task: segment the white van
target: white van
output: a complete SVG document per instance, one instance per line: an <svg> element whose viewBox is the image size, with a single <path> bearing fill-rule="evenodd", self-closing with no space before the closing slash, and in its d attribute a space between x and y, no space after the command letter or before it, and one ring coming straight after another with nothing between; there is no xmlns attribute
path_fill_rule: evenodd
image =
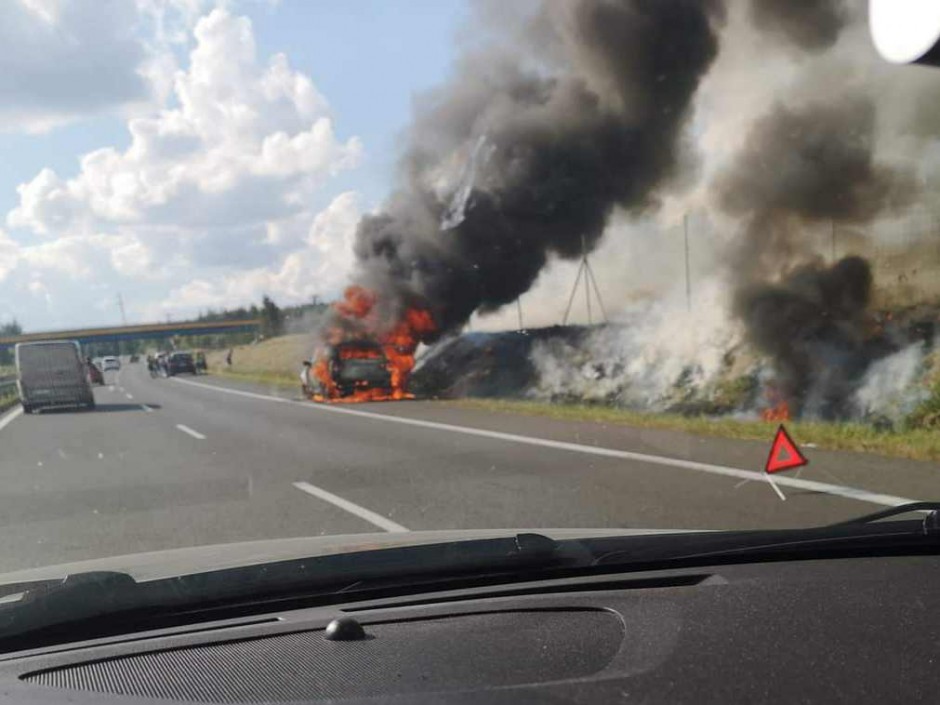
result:
<svg viewBox="0 0 940 705"><path fill-rule="evenodd" d="M74 341L49 341L32 343L20 343L15 346L18 394L24 411L30 413L43 407L64 406L75 406L93 409L96 405L78 343Z"/></svg>

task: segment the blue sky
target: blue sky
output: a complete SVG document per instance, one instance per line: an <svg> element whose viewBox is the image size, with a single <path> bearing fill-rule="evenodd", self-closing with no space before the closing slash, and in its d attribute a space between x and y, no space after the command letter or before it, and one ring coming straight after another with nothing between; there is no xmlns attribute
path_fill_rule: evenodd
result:
<svg viewBox="0 0 940 705"><path fill-rule="evenodd" d="M458 50L456 38L469 13L465 0L414 0L404 5L375 0L202 2L197 12L186 15L179 0L137 0L138 16L97 26L90 35L81 2L46 16L17 0L0 11L0 22L23 37L25 59L0 64L0 70L37 77L35 87L0 97L9 107L0 116L0 320L16 317L29 329L114 322L116 293L123 293L132 319L184 317L204 308L243 303L268 292L286 302L335 293L348 270L351 231L362 212L377 206L392 187L395 166L415 95L446 79ZM205 125L244 104L261 116L249 132L233 116L230 137L205 137ZM237 52L254 43L255 56L237 68L246 93L230 99L225 83ZM252 163L279 134L297 142L264 169ZM50 57L42 66L43 42L63 36L75 39L75 55ZM162 158L186 140L196 140L185 154L183 179ZM205 94L187 109L173 79L181 71L189 92ZM149 139L133 140L129 127L135 119L147 123ZM113 16L128 14L128 0L101 0L116 3ZM205 47L202 68L192 65L190 51ZM309 269L320 285L304 284L299 264ZM156 33L154 7L172 32ZM288 68L278 74L269 63L281 53ZM281 94L273 98L265 92L278 75ZM322 117L330 124L327 136L311 127ZM92 165L81 166L82 157L103 149ZM20 184L29 184L28 195L17 194ZM300 145L301 138L317 142L314 147ZM211 184L217 173L224 187ZM329 106L315 104L317 93Z"/></svg>

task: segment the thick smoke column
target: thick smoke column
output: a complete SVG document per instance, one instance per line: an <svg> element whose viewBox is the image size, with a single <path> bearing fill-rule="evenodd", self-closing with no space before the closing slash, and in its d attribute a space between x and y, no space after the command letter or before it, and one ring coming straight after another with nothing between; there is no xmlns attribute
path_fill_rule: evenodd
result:
<svg viewBox="0 0 940 705"><path fill-rule="evenodd" d="M403 306L417 305L431 309L440 333L459 328L475 310L490 311L514 300L531 286L551 254L571 258L596 245L615 206L638 212L656 206L658 191L689 164L682 137L694 92L718 51L714 24L722 18L722 6L710 0L561 0L544 3L507 46L531 48L526 57L513 50L493 50L467 58L452 83L432 96L413 127L403 169L403 182L380 214L364 218L357 233L358 283L377 291L388 318L394 320Z"/></svg>
<svg viewBox="0 0 940 705"><path fill-rule="evenodd" d="M835 43L849 19L844 0L752 0L751 13L754 26L761 31L783 38L804 50L814 52L824 51Z"/></svg>
<svg viewBox="0 0 940 705"><path fill-rule="evenodd" d="M726 212L744 219L747 224L743 239L737 243L736 273L759 277L779 272L780 265L798 261L801 255L811 249L805 240L806 225L834 222L864 224L887 209L901 205L910 198L913 188L911 176L876 162L874 157L875 139L875 112L873 102L865 96L834 96L832 101L806 104L795 110L779 104L755 124L734 164L716 182L717 200Z"/></svg>
<svg viewBox="0 0 940 705"><path fill-rule="evenodd" d="M770 355L774 361L780 392L796 414L806 413L824 418L839 418L847 413L850 396L872 360L894 350L870 338L866 316L872 290L872 275L868 263L860 257L847 257L830 267L807 265L797 268L778 284L748 287L739 292L736 312L744 322L752 343L759 352Z"/></svg>
<svg viewBox="0 0 940 705"><path fill-rule="evenodd" d="M746 227L736 245L734 272L739 276L735 307L755 348L772 358L782 393L794 413L833 418L846 414L850 396L870 363L893 349L869 338L866 315L873 285L869 263L858 257L848 257L828 268L816 263L793 266L809 259L805 253L814 251L807 239L807 226L822 223L868 223L877 215L904 202L913 190L910 176L879 163L874 159L875 113L871 100L857 96L824 103L811 103L794 110L779 104L754 126L734 164L716 183L717 196L724 210L743 219ZM761 283L785 275L778 284Z"/></svg>

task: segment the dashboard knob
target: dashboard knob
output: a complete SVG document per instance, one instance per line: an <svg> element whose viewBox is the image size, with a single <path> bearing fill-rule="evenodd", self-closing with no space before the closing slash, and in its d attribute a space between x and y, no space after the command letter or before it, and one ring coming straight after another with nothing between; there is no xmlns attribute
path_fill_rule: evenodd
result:
<svg viewBox="0 0 940 705"><path fill-rule="evenodd" d="M365 639L366 635L362 625L355 619L351 617L341 617L331 621L327 626L325 631L324 638L331 641L352 641Z"/></svg>

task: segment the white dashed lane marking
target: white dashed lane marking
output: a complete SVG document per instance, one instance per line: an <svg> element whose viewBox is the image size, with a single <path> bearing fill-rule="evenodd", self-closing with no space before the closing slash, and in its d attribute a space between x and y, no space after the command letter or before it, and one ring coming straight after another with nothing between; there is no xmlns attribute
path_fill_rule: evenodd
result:
<svg viewBox="0 0 940 705"><path fill-rule="evenodd" d="M176 427L181 431L197 439L201 440L205 440L206 436L200 433L185 425L181 424L177 424Z"/></svg>
<svg viewBox="0 0 940 705"><path fill-rule="evenodd" d="M409 532L407 528L381 515L318 487L305 482L294 482L294 487L313 496L330 503L371 523L388 532L395 533Z"/></svg>

